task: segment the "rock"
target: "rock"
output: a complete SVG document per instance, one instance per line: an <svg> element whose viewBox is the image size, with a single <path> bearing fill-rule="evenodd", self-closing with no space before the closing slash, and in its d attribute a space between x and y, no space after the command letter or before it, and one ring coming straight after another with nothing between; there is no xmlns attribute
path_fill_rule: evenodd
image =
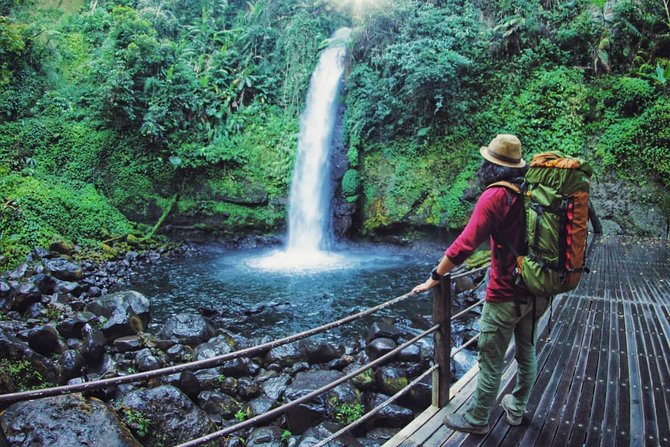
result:
<svg viewBox="0 0 670 447"><path fill-rule="evenodd" d="M258 397L249 401L245 406L247 410L247 416L252 417L257 416L265 413L271 410L275 405L277 401L263 397Z"/></svg>
<svg viewBox="0 0 670 447"><path fill-rule="evenodd" d="M389 338L376 338L367 344L366 348L366 352L370 359L371 360L375 360L391 351L397 347L395 341Z"/></svg>
<svg viewBox="0 0 670 447"><path fill-rule="evenodd" d="M476 285L470 276L466 276L464 277L460 277L455 280L456 293L461 293L465 291L475 289Z"/></svg>
<svg viewBox="0 0 670 447"><path fill-rule="evenodd" d="M149 348L144 348L138 352L135 358L137 370L143 372L161 368L163 364L162 360L155 356Z"/></svg>
<svg viewBox="0 0 670 447"><path fill-rule="evenodd" d="M193 359L194 351L190 346L179 344L175 344L167 349L166 352L167 358L171 361L175 363L182 363L189 362Z"/></svg>
<svg viewBox="0 0 670 447"><path fill-rule="evenodd" d="M432 378L428 376L414 386L406 393L398 399L397 404L410 408L416 411L423 411L431 405L432 399Z"/></svg>
<svg viewBox="0 0 670 447"><path fill-rule="evenodd" d="M274 426L270 427L264 427L256 428L247 438L246 447L274 447L282 445L281 428Z"/></svg>
<svg viewBox="0 0 670 447"><path fill-rule="evenodd" d="M135 351L141 348L143 344L142 339L138 336L134 335L132 336L128 336L117 338L113 343L114 348L119 352L126 352Z"/></svg>
<svg viewBox="0 0 670 447"><path fill-rule="evenodd" d="M50 384L61 384L65 382L63 371L61 367L53 361L29 348L28 344L10 335L0 332L0 359L6 359L17 362L29 362L29 367L24 370L26 376L19 378L24 382L24 386L35 386L44 387ZM10 385L4 378L0 376L0 393L19 391L17 389L3 389Z"/></svg>
<svg viewBox="0 0 670 447"><path fill-rule="evenodd" d="M194 351L195 360L203 360L227 354L233 351L232 347L228 343L227 339L224 337L218 336L210 339L206 342L198 345Z"/></svg>
<svg viewBox="0 0 670 447"><path fill-rule="evenodd" d="M56 278L65 281L78 281L82 279L84 275L80 266L63 258L57 258L46 261L45 265L46 269Z"/></svg>
<svg viewBox="0 0 670 447"><path fill-rule="evenodd" d="M1 281L0 282L0 298L8 298L12 290L12 288L8 283Z"/></svg>
<svg viewBox="0 0 670 447"><path fill-rule="evenodd" d="M38 287L33 282L20 284L13 294L12 300L11 309L19 312L23 312L32 304L39 302L41 297L41 293Z"/></svg>
<svg viewBox="0 0 670 447"><path fill-rule="evenodd" d="M58 333L54 327L50 325L40 326L29 331L28 336L28 344L31 349L43 355L48 357L57 352L59 345Z"/></svg>
<svg viewBox="0 0 670 447"><path fill-rule="evenodd" d="M202 391L197 397L197 403L210 417L213 421L219 423L223 420L233 418L242 408L242 404L229 395L216 391L206 390L208 391Z"/></svg>
<svg viewBox="0 0 670 447"><path fill-rule="evenodd" d="M94 365L100 362L105 351L106 342L103 333L89 324L85 324L82 330L82 349L81 353L84 357L88 364Z"/></svg>
<svg viewBox="0 0 670 447"><path fill-rule="evenodd" d="M10 445L23 446L56 446L63 447L98 446L143 447L107 405L96 399L87 399L78 394L73 394L32 400L13 404L0 416L0 423Z"/></svg>
<svg viewBox="0 0 670 447"><path fill-rule="evenodd" d="M342 402L354 402L357 397L355 389L349 383L345 383L307 402L302 403L286 411L287 424L292 433L301 434L308 428L319 423L334 412L333 405ZM295 377L294 381L286 388L284 400L293 401L342 377L344 373L337 371L310 371L298 373Z"/></svg>
<svg viewBox="0 0 670 447"><path fill-rule="evenodd" d="M78 351L72 350L67 350L60 356L59 363L63 370L65 380L69 380L73 378L81 375L82 371L85 361L82 355Z"/></svg>
<svg viewBox="0 0 670 447"><path fill-rule="evenodd" d="M271 349L265 356L264 361L265 365L276 364L283 366L287 366L289 367L296 363L307 360L298 347L293 344L288 344Z"/></svg>
<svg viewBox="0 0 670 447"><path fill-rule="evenodd" d="M421 347L417 344L413 344L400 351L397 358L399 361L410 362L421 362L421 354L422 356Z"/></svg>
<svg viewBox="0 0 670 447"><path fill-rule="evenodd" d="M171 339L183 344L195 347L213 337L215 333L214 327L210 320L199 315L179 314L170 317L163 326L158 335L159 338Z"/></svg>
<svg viewBox="0 0 670 447"><path fill-rule="evenodd" d="M53 242L49 245L48 251L69 256L73 254L74 250L74 246L72 243L60 240Z"/></svg>
<svg viewBox="0 0 670 447"><path fill-rule="evenodd" d="M197 378L192 371L185 371L180 373L176 386L190 398L193 400L196 398L201 391L201 388Z"/></svg>
<svg viewBox="0 0 670 447"><path fill-rule="evenodd" d="M164 385L156 388L132 391L123 397L120 403L121 407L137 414L148 421L148 432L142 439L144 446L155 447L166 444L175 445L203 436L216 430L216 428L205 412L194 404L185 394L175 387ZM126 412L125 420L129 419Z"/></svg>
<svg viewBox="0 0 670 447"><path fill-rule="evenodd" d="M264 395L271 399L275 400L279 400L283 395L290 380L290 376L284 374L274 377L270 378L263 382L261 386Z"/></svg>
<svg viewBox="0 0 670 447"><path fill-rule="evenodd" d="M256 381L252 379L247 377L242 377L237 382L237 391L240 397L245 400L249 400L256 397L260 396L261 392L260 385Z"/></svg>
<svg viewBox="0 0 670 447"><path fill-rule="evenodd" d="M222 363L221 369L224 375L234 377L253 376L257 373L260 368L257 364L247 358L239 358Z"/></svg>
<svg viewBox="0 0 670 447"><path fill-rule="evenodd" d="M88 312L78 312L75 316L64 319L57 324L57 331L65 338L80 338L82 335L82 330L85 324L89 323L96 318L95 314Z"/></svg>
<svg viewBox="0 0 670 447"><path fill-rule="evenodd" d="M400 330L394 325L383 322L374 322L370 328L367 335L366 339L369 343L372 340L379 338L389 338L397 341L402 334Z"/></svg>
<svg viewBox="0 0 670 447"><path fill-rule="evenodd" d="M410 381L402 370L393 366L385 366L377 369L375 376L375 383L378 389L385 394L392 395L405 388Z"/></svg>
<svg viewBox="0 0 670 447"><path fill-rule="evenodd" d="M103 324L101 328L106 337L111 340L128 335L135 335L143 331L145 325L148 323L150 314L150 302L145 296L135 291L126 291L103 296L86 305L85 311L91 312L100 317L104 317Z"/></svg>
<svg viewBox="0 0 670 447"><path fill-rule="evenodd" d="M317 444L321 441L327 438L338 431L341 428L332 422L325 422L317 426L310 428L303 434L296 447L309 447ZM353 436L345 433L334 440L328 443L328 447L364 447Z"/></svg>
<svg viewBox="0 0 670 447"><path fill-rule="evenodd" d="M211 368L199 370L194 373L202 389L213 389L218 387L225 377L222 373L218 368Z"/></svg>
<svg viewBox="0 0 670 447"><path fill-rule="evenodd" d="M41 273L31 278L31 282L37 287L41 294L48 295L53 293L55 289L56 281L54 278L49 275Z"/></svg>
<svg viewBox="0 0 670 447"><path fill-rule="evenodd" d="M345 350L343 346L337 346L332 343L325 341L318 341L309 339L299 342L299 349L303 354L307 361L312 364L319 363L325 363L339 358L343 355Z"/></svg>
<svg viewBox="0 0 670 447"><path fill-rule="evenodd" d="M13 280L19 280L23 279L26 275L28 271L28 264L26 263L22 263L13 270L8 273L7 275L8 279Z"/></svg>
<svg viewBox="0 0 670 447"><path fill-rule="evenodd" d="M66 296L70 295L76 297L82 296L83 289L80 283L76 282L72 282L59 280L55 280L53 288L54 292L62 296Z"/></svg>
<svg viewBox="0 0 670 447"><path fill-rule="evenodd" d="M368 423L369 426L374 427L384 427L401 428L407 425L414 419L413 411L395 404L391 404L386 406L371 419ZM366 396L365 403L365 412L369 411L387 400L389 396L381 394L370 393Z"/></svg>

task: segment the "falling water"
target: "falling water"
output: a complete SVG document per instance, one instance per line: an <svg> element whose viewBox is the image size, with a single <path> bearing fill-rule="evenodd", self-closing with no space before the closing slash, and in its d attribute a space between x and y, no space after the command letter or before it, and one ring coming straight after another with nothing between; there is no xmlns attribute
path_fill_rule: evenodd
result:
<svg viewBox="0 0 670 447"><path fill-rule="evenodd" d="M329 47L323 51L311 78L306 101L306 107L301 117L300 133L289 198L288 241L285 251L276 252L263 258L249 260L247 264L264 270L313 272L351 267L351 260L346 256L327 251L332 239L330 221L331 212L330 207L331 197L329 160L333 137L346 52L346 43L351 32L349 28L341 28L329 40Z"/></svg>
<svg viewBox="0 0 670 447"><path fill-rule="evenodd" d="M331 239L330 216L329 158L338 104L338 99L346 52L345 41L350 33L349 29L344 28L337 31L331 39L331 45L322 52L317 66L311 77L306 103L306 107L301 118L301 128L289 199L289 227L287 253L314 253L327 249Z"/></svg>

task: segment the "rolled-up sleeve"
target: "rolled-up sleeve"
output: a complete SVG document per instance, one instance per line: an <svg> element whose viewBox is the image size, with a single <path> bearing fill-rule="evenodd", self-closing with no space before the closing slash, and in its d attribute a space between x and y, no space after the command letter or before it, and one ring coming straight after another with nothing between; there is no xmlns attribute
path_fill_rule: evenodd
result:
<svg viewBox="0 0 670 447"><path fill-rule="evenodd" d="M454 242L449 246L445 252L445 256L455 264L460 265L483 243L488 240L496 227L501 216L500 201L498 195L502 194L506 194L504 188L492 188L484 191L478 200L473 211L472 215L464 229Z"/></svg>

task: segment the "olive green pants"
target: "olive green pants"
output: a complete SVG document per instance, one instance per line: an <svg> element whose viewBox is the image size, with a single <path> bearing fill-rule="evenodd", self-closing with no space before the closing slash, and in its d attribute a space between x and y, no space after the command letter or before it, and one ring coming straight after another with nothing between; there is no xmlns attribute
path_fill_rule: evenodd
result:
<svg viewBox="0 0 670 447"><path fill-rule="evenodd" d="M503 368L504 356L513 334L515 339L516 357L518 365L516 385L512 393L513 397L510 409L513 416L520 416L524 413L537 372L536 349L533 338L533 300L529 298L527 303L519 304L519 313L515 302L495 303L485 302L480 323L480 337L478 341L479 353L478 359L479 371L476 389L465 416L466 421L476 425L487 425L498 394ZM549 302L547 298L535 298L535 323L537 323L547 307Z"/></svg>

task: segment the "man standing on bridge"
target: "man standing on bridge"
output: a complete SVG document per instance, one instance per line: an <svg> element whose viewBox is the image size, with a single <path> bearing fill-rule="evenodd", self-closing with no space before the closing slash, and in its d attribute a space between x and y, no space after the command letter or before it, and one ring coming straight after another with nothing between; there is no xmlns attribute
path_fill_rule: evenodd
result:
<svg viewBox="0 0 670 447"><path fill-rule="evenodd" d="M490 274L480 323L479 354L478 360L479 372L476 390L465 414L452 414L445 417L445 425L455 430L485 435L489 430L489 418L499 390L505 352L514 334L518 369L516 385L512 393L502 397L501 405L506 413L506 420L511 425L520 425L537 372L536 351L534 342L535 324L548 305L548 298L533 298L515 284L514 272L516 261L514 253L495 240L506 240L519 254L525 251L524 240L523 199L504 186L492 184L503 180L514 183L520 183L527 168L522 155L521 144L518 138L512 135L497 135L489 145L481 148L480 153L484 159L477 173L478 180L485 189L477 201L472 216L463 231L445 252L444 256L426 281L413 289L414 293L423 292L437 285L443 276L462 263L485 241L489 239L492 253Z"/></svg>

